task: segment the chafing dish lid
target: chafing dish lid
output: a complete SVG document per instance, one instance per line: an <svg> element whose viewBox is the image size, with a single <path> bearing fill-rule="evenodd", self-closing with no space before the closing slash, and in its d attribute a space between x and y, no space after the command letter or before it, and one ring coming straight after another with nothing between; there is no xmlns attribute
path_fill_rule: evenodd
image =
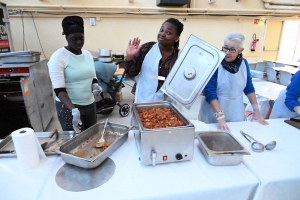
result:
<svg viewBox="0 0 300 200"><path fill-rule="evenodd" d="M193 35L191 35L186 43L173 67L165 81L161 89L163 92L189 110L197 97L202 91L209 80L215 71L218 67L225 56L225 53L212 46Z"/></svg>

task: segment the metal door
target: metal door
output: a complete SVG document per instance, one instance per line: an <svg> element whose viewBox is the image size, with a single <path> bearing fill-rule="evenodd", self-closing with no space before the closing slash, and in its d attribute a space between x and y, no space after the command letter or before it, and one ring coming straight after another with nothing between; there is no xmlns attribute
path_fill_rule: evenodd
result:
<svg viewBox="0 0 300 200"><path fill-rule="evenodd" d="M267 22L264 45L263 50L262 60L267 60L276 61L278 56L279 49L283 22L281 21L267 21Z"/></svg>

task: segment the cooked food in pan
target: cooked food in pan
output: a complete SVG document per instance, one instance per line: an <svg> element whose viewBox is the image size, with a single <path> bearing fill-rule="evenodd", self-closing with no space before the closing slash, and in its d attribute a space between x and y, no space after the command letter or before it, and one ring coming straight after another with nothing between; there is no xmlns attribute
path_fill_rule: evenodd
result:
<svg viewBox="0 0 300 200"><path fill-rule="evenodd" d="M95 147L96 142L98 141L101 134L101 133L95 135L89 138L88 138L83 142L76 148L71 152L70 153L75 156L82 158L86 158L87 159L95 157L99 155L111 145L115 140L121 136L120 132L105 131L104 136L106 142L105 143L102 147L98 148Z"/></svg>
<svg viewBox="0 0 300 200"><path fill-rule="evenodd" d="M142 109L138 110L138 113L142 123L143 127L150 129L164 128L182 126L184 125L184 122L180 119L177 116L170 108L149 108L145 109Z"/></svg>

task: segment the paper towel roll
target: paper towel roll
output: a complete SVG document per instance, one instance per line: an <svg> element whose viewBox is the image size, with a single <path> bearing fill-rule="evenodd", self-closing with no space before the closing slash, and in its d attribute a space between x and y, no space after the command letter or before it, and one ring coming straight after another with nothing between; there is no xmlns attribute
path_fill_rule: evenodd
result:
<svg viewBox="0 0 300 200"><path fill-rule="evenodd" d="M28 169L32 168L38 165L40 161L40 158L46 158L45 154L42 149L33 130L30 128L22 128L15 131L11 134L18 160L21 167L21 168Z"/></svg>

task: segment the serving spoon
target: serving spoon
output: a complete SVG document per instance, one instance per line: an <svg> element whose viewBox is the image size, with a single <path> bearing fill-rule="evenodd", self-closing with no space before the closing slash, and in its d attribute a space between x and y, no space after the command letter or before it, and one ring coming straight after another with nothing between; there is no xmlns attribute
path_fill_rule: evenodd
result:
<svg viewBox="0 0 300 200"><path fill-rule="evenodd" d="M98 147L102 147L105 143L104 137L105 131L107 125L108 119L106 119L105 124L103 129L101 138L97 141L96 146L96 147L100 148Z"/></svg>
<svg viewBox="0 0 300 200"><path fill-rule="evenodd" d="M251 144L251 147L254 152L263 152L264 150L264 145L256 140L254 139L250 136L242 131L239 132L247 139L247 142L248 140ZM248 138L248 137L252 139L253 140L255 141L253 142L251 142Z"/></svg>

